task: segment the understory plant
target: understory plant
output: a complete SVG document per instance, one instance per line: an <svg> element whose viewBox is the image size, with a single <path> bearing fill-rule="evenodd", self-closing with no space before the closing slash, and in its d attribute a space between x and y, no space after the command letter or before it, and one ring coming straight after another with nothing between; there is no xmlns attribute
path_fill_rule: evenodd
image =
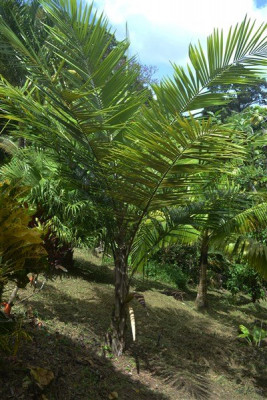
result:
<svg viewBox="0 0 267 400"><path fill-rule="evenodd" d="M2 182L0 188L0 223L1 227L0 234L0 282L1 288L0 295L2 294L4 286L10 281L15 282L18 287L24 287L29 281L26 275L30 272L38 273L42 268L42 260L47 254L43 246L42 231L38 228L30 228L29 223L31 219L31 212L19 201L25 191L24 189L10 186L8 182ZM0 296L0 301L2 300Z"/></svg>
<svg viewBox="0 0 267 400"><path fill-rule="evenodd" d="M266 290L267 282L253 269L249 265L245 264L241 264L235 263L230 266L228 272L228 277L226 282L226 286L229 291L234 295L242 292L250 296L253 303L259 300L266 298Z"/></svg>
<svg viewBox="0 0 267 400"><path fill-rule="evenodd" d="M237 336L240 338L244 338L247 342L247 343L251 345L253 344L258 347L260 347L262 340L266 338L267 336L267 330L263 329L262 326L262 322L260 326L256 325L255 324L251 330L248 330L250 329L243 325L239 325L239 330L242 332Z"/></svg>
<svg viewBox="0 0 267 400"><path fill-rule="evenodd" d="M30 335L27 333L23 327L23 319L19 319L15 320L9 319L0 311L0 351L5 354L9 354L16 355L20 346L21 342L26 341L30 341L31 339Z"/></svg>
<svg viewBox="0 0 267 400"><path fill-rule="evenodd" d="M163 282L176 285L178 289L184 290L186 288L190 275L185 273L177 264L158 263L154 261L149 261L144 270L145 275L148 279L152 278Z"/></svg>
<svg viewBox="0 0 267 400"><path fill-rule="evenodd" d="M214 253L234 258L238 256L256 270L263 276L266 276L266 257L267 251L264 241L257 237L260 230L265 228L267 224L267 202L257 203L257 197L239 191L239 187L224 181L220 184L212 185L201 193L200 200L192 201L190 206L169 209L162 218L149 218L149 223L145 221L134 243L134 251L132 255L132 261L137 270L140 266L145 268L145 263L149 260L157 259L159 249L161 249L161 256L159 266L164 264L163 260L167 259L168 251L174 243L190 243L193 248L198 247L198 253L194 260L195 269L189 266L188 270L198 271L199 277L198 291L196 301L196 307L202 308L207 306L207 292L209 281L209 273L214 282L218 277L221 282L218 287L222 286L221 270L216 277L209 269L214 269L215 265L209 264L209 256ZM181 266L185 263L186 258L180 262ZM229 262L224 271L226 276ZM172 264L175 271L175 261ZM254 295L256 296L256 286Z"/></svg>
<svg viewBox="0 0 267 400"><path fill-rule="evenodd" d="M154 264L158 265L157 271L160 277L162 265L167 265L174 266L175 271L180 270L187 278L192 283L197 283L198 281L199 273L198 266L196 262L199 256L198 247L196 243L192 244L193 245L176 243L169 246L170 247L163 248L158 251L151 257L152 265ZM145 269L150 271L150 261Z"/></svg>
<svg viewBox="0 0 267 400"><path fill-rule="evenodd" d="M11 161L0 168L0 179L5 179L10 181L12 185L28 187L28 189L23 198L23 203L29 207L35 210L29 223L30 228L41 226L45 232L43 236L44 246L48 255L48 262L50 266L49 275L56 274L58 269L63 268L68 270L73 268L73 251L74 247L82 246L92 247L101 227L101 218L96 209L84 190L78 188L64 177L60 175L60 165L49 150L41 150L29 145L25 148L19 148L14 141L0 136L0 146L10 155Z"/></svg>

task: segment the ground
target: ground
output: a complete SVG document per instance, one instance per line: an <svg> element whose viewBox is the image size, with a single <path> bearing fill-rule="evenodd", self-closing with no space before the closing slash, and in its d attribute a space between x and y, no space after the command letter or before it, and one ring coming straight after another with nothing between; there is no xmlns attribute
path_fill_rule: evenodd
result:
<svg viewBox="0 0 267 400"><path fill-rule="evenodd" d="M194 307L195 290L191 289L187 291L182 302L159 292L167 288L156 281L143 281L141 277L133 281L133 289L144 295L147 308L142 307L136 299L131 302L135 312L137 341L133 343L129 327L127 334L128 346L125 355L120 358L114 357L105 343L105 334L108 330L113 301L113 275L111 267L98 265L99 261L81 251L76 251L75 260L78 271L76 276L70 275L48 282L41 291L13 308L15 314L26 313L27 318L33 313L35 320L35 325L26 322L25 329L31 336L33 340L22 344L16 357L10 356L2 358L0 362L0 399L97 400L113 399L126 400L186 400L197 399L254 400L267 398L267 345L257 348L237 339L239 324L251 326L256 319L267 321L267 303L263 301L253 305L244 295L234 300L228 292L209 291L209 309L201 313L196 311ZM41 367L53 372L54 378L50 384L41 390L34 382L29 370L35 367ZM21 299L32 293L33 289L29 287L18 294Z"/></svg>

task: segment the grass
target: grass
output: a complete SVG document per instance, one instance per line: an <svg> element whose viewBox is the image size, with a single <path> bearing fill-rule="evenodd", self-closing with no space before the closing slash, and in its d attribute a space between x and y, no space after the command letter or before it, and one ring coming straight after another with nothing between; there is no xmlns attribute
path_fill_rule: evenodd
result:
<svg viewBox="0 0 267 400"><path fill-rule="evenodd" d="M8 357L2 359L0 379L0 399L94 400L107 399L115 392L120 400L158 400L224 399L239 400L263 399L267 397L266 367L267 363L267 347L255 348L237 340L239 324L251 326L256 318L266 320L267 310L267 303L262 301L254 305L244 296L234 302L228 292L209 291L210 308L202 314L194 309L195 290L187 291L183 303L159 292L167 287L156 281L143 282L141 277L134 280L135 289L142 292L145 297L148 313L136 300L133 306L135 311L137 335L137 342L132 342L130 328L127 333L128 348L124 356L118 359L111 354L104 339L109 323L113 301L113 271L108 265L101 266L98 259L79 251L75 253L77 271L76 276L72 275L47 283L42 291L28 299L27 304L14 306L14 313L28 312L29 307L42 326L38 328L27 324L26 328L32 336L32 341L24 344L16 357ZM29 372L32 366L46 368L53 371L55 377L51 384L42 391L32 383ZM21 299L31 293L32 289L28 288L20 293Z"/></svg>

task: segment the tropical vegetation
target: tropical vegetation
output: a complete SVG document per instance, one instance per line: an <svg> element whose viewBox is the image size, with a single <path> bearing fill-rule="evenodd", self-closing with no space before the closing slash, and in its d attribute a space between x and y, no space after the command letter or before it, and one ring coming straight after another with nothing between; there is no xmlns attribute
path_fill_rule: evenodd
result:
<svg viewBox="0 0 267 400"><path fill-rule="evenodd" d="M22 205L26 202L33 211L35 223L27 227L28 219L22 220L24 227L32 237L40 225L49 234L44 238L42 254L48 251L48 262L58 269L63 268L65 253L71 254L75 246L92 247L104 242L104 252L113 256L115 280L114 308L106 340L115 355L121 355L125 348L125 336L129 303L131 299L130 285L135 272L145 267L150 257L161 248L167 248L177 242L183 245L198 245L200 250L200 278L197 302L202 306L206 306L208 252L210 247L230 257L234 255L247 262L266 278L266 212L265 183L266 161L264 132L248 131L248 120L232 114L226 121L208 109L212 106L221 107L231 103L233 96L233 84L243 88L257 86L261 81L267 57L266 24L258 25L246 18L227 32L214 31L207 39L205 47L200 44L189 46L189 64L185 67L173 66L173 78L167 78L148 87L139 80L140 69L128 55L129 40L116 41L105 17L98 14L93 5L75 0L41 0L26 4L17 1L11 14L2 4L0 29L2 61L0 88L2 130L1 147L5 155L0 172L2 181L8 179L12 185L9 195L11 210L14 202L13 186L28 189L20 198L21 204L15 212L26 213ZM252 168L263 171L260 187L255 188L240 178ZM258 128L266 119L255 110L250 109L252 123ZM20 268L25 274L36 271L25 266L23 257L19 256ZM3 268L13 259L3 258ZM8 279L1 266L1 279ZM30 259L35 253L31 246L32 254L25 253ZM40 248L41 240L39 235L36 243ZM5 68L11 62L12 70Z"/></svg>

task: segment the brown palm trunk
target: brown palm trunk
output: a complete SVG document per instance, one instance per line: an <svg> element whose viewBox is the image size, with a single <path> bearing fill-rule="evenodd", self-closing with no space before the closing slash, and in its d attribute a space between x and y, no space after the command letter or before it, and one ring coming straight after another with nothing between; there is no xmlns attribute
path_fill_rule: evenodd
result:
<svg viewBox="0 0 267 400"><path fill-rule="evenodd" d="M12 304L15 299L17 295L17 293L19 289L19 288L17 285L12 292L8 301L8 304L11 305L12 305Z"/></svg>
<svg viewBox="0 0 267 400"><path fill-rule="evenodd" d="M111 328L108 334L108 340L111 346L113 354L117 356L121 356L125 348L125 336L127 317L127 306L126 302L129 291L129 286L127 266L127 262L128 256L127 251L125 247L121 247L116 250L115 257L115 301L111 324Z"/></svg>
<svg viewBox="0 0 267 400"><path fill-rule="evenodd" d="M0 303L2 302L2 298L4 287L4 285L1 281L0 284Z"/></svg>
<svg viewBox="0 0 267 400"><path fill-rule="evenodd" d="M26 148L26 139L22 137L20 137L18 141L18 147L21 148Z"/></svg>
<svg viewBox="0 0 267 400"><path fill-rule="evenodd" d="M200 263L199 262L200 270L200 276L199 280L198 291L195 303L197 308L198 309L202 309L207 307L207 277L208 255L208 235L207 231L205 231L203 236L201 248Z"/></svg>

